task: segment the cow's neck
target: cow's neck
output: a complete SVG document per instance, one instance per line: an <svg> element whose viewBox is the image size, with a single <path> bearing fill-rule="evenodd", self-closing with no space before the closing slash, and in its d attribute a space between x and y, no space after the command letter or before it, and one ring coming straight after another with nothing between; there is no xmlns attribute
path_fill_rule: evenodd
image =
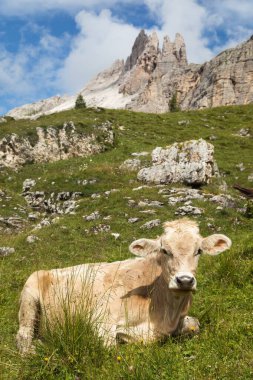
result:
<svg viewBox="0 0 253 380"><path fill-rule="evenodd" d="M165 281L162 275L160 275L155 282L155 285L152 292L151 296L150 315L151 319L160 332L164 334L167 334L175 330L178 324L180 317L186 314L191 302L192 296L191 292L183 292L173 291L168 289L168 285Z"/></svg>

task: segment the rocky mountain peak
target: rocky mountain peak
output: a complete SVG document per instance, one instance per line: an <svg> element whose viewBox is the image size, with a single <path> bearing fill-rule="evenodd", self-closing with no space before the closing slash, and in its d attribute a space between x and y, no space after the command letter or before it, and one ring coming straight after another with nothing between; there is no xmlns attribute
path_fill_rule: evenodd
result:
<svg viewBox="0 0 253 380"><path fill-rule="evenodd" d="M131 54L127 59L125 65L125 71L128 71L132 69L135 65L139 57L143 52L149 40L149 38L145 32L144 30L141 30L135 41L133 45Z"/></svg>
<svg viewBox="0 0 253 380"><path fill-rule="evenodd" d="M178 106L183 110L215 107L223 105L247 104L253 102L253 36L246 41L233 48L227 49L209 61L202 64L188 64L184 39L178 32L172 42L168 36L164 37L162 49L159 48L158 35L154 32L149 36L142 29L133 44L131 53L125 62L119 59L108 69L103 71L94 78L80 91L84 97L87 105L116 109L120 108L138 111L159 113L168 112L171 99L176 93ZM66 98L62 97L55 97L12 110L7 115L17 118L35 118L43 114L48 114L74 108L76 96Z"/></svg>
<svg viewBox="0 0 253 380"><path fill-rule="evenodd" d="M161 61L163 62L167 62L170 64L174 64L182 66L186 66L187 64L186 48L184 40L182 36L178 33L177 32L174 43L173 41L172 43L167 35L164 38L162 50L162 54Z"/></svg>

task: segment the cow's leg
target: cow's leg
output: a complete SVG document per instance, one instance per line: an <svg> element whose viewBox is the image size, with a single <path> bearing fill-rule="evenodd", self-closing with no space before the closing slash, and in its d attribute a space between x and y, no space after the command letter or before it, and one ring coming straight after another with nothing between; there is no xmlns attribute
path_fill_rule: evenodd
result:
<svg viewBox="0 0 253 380"><path fill-rule="evenodd" d="M39 292L38 287L32 287L31 288L29 278L21 294L19 314L19 328L18 332L16 336L16 342L20 353L25 354L33 351L32 340L34 336L35 330L38 325L38 319L40 310L39 307Z"/></svg>
<svg viewBox="0 0 253 380"><path fill-rule="evenodd" d="M199 333L199 330L200 324L197 318L192 317L188 316L185 316L180 319L178 326L176 330L172 335L176 336L179 335L195 335Z"/></svg>
<svg viewBox="0 0 253 380"><path fill-rule="evenodd" d="M116 330L116 342L121 343L130 343L139 342L146 343L152 341L156 339L156 337L152 329L151 328L150 323L142 323L142 324L135 326L128 327L118 326Z"/></svg>

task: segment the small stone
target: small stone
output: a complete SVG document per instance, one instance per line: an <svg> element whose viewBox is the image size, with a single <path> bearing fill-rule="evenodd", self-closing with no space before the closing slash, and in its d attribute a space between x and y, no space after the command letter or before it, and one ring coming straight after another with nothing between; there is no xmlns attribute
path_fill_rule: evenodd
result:
<svg viewBox="0 0 253 380"><path fill-rule="evenodd" d="M11 254L15 253L15 249L10 247L0 247L0 257L5 257L10 255Z"/></svg>
<svg viewBox="0 0 253 380"><path fill-rule="evenodd" d="M240 171L244 171L245 169L244 164L242 163L240 163L236 165L236 169L237 167Z"/></svg>
<svg viewBox="0 0 253 380"><path fill-rule="evenodd" d="M248 177L248 181L251 182L253 182L253 173L251 173Z"/></svg>
<svg viewBox="0 0 253 380"><path fill-rule="evenodd" d="M176 210L175 215L182 215L180 216L189 215L201 215L203 212L203 210L199 208L189 205L184 206L180 207Z"/></svg>
<svg viewBox="0 0 253 380"><path fill-rule="evenodd" d="M111 228L109 225L102 224L98 224L100 225L94 226L89 230L95 234L106 232L109 232Z"/></svg>
<svg viewBox="0 0 253 380"><path fill-rule="evenodd" d="M120 238L118 237L122 236L118 233L111 233L111 234L115 239L116 240Z"/></svg>
<svg viewBox="0 0 253 380"><path fill-rule="evenodd" d="M145 156L149 155L149 152L143 151L145 152L138 152L140 153L136 152L132 153L131 155L136 157Z"/></svg>
<svg viewBox="0 0 253 380"><path fill-rule="evenodd" d="M133 223L131 224L138 222L139 220L139 218L137 217L133 218L129 218L128 220L128 223Z"/></svg>
<svg viewBox="0 0 253 380"><path fill-rule="evenodd" d="M29 235L26 240L29 244L32 244L39 240L39 238L37 236L33 235Z"/></svg>
<svg viewBox="0 0 253 380"><path fill-rule="evenodd" d="M188 120L180 120L180 122L179 120L177 124L180 126L185 125L186 126L190 124L190 121Z"/></svg>
<svg viewBox="0 0 253 380"><path fill-rule="evenodd" d="M134 191L138 191L143 189L150 188L150 186L146 185L142 185L144 186L140 186L136 188L131 189Z"/></svg>
<svg viewBox="0 0 253 380"><path fill-rule="evenodd" d="M36 185L36 181L32 179L25 179L25 181L23 183L23 192L27 192L28 191L33 187Z"/></svg>
<svg viewBox="0 0 253 380"><path fill-rule="evenodd" d="M91 195L92 200L93 199L96 199L101 197L101 195L97 193L95 193Z"/></svg>
<svg viewBox="0 0 253 380"><path fill-rule="evenodd" d="M165 204L159 201L150 201L146 199L144 201L140 201L138 204L139 207L147 207L145 206L153 207L157 207L159 208L163 206Z"/></svg>
<svg viewBox="0 0 253 380"><path fill-rule="evenodd" d="M238 135L242 137L248 137L250 136L250 132L249 128L243 128L239 130Z"/></svg>
<svg viewBox="0 0 253 380"><path fill-rule="evenodd" d="M156 219L145 223L145 224L140 227L142 229L151 229L160 225L161 223L160 219Z"/></svg>
<svg viewBox="0 0 253 380"><path fill-rule="evenodd" d="M40 214L38 213L31 213L28 215L28 219L31 221L35 221L38 220Z"/></svg>
<svg viewBox="0 0 253 380"><path fill-rule="evenodd" d="M136 203L134 200L130 199L128 201L128 205L129 207L133 207L137 204Z"/></svg>
<svg viewBox="0 0 253 380"><path fill-rule="evenodd" d="M85 221L91 221L96 220L100 218L101 218L101 216L99 212L100 211L96 211L90 214L91 215L83 216L83 217Z"/></svg>

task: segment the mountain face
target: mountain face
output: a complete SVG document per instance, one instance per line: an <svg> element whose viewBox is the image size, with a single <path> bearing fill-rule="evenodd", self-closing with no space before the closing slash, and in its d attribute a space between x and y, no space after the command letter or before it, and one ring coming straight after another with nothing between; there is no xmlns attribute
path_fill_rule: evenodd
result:
<svg viewBox="0 0 253 380"><path fill-rule="evenodd" d="M178 105L182 110L207 108L225 105L247 104L253 102L253 36L247 41L234 48L226 50L205 64L188 64L184 39L180 34L176 34L175 41L170 41L169 37L165 36L161 50L156 32L149 36L142 29L135 41L130 55L126 61L118 60L108 69L99 74L80 91L88 106L92 106L119 109L117 108L156 113L169 112L171 98L176 95ZM29 118L74 108L76 96L69 97L55 97L11 110L7 115L16 118L29 117Z"/></svg>

